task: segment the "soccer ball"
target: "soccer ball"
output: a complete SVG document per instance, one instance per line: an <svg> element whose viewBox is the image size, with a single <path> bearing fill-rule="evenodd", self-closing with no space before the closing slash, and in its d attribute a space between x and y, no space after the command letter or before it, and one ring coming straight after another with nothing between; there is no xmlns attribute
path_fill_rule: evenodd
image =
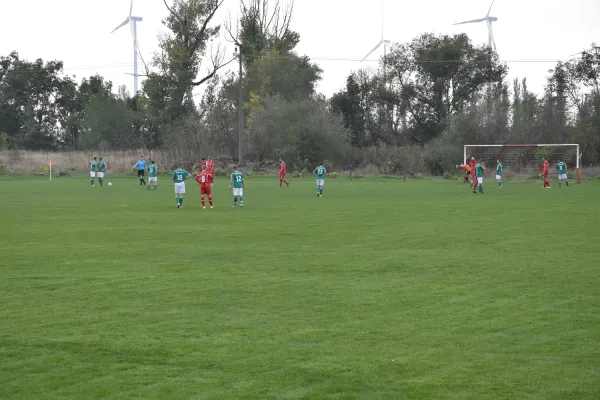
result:
<svg viewBox="0 0 600 400"><path fill-rule="evenodd" d="M108 186L112 186L112 183L110 182L109 181Z"/></svg>

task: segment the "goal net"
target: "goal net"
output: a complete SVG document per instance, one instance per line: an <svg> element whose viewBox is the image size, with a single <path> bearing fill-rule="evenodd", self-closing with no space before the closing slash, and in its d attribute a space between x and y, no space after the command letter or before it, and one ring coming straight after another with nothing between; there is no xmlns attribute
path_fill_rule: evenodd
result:
<svg viewBox="0 0 600 400"><path fill-rule="evenodd" d="M503 165L503 176L507 179L526 179L540 177L544 157L550 164L550 176L556 175L556 164L561 160L567 164L569 179L575 178L577 183L581 183L580 159L581 155L578 144L520 144L516 145L507 144L503 145L464 145L464 163L468 163L472 157L484 163L489 173L493 172L499 159Z"/></svg>

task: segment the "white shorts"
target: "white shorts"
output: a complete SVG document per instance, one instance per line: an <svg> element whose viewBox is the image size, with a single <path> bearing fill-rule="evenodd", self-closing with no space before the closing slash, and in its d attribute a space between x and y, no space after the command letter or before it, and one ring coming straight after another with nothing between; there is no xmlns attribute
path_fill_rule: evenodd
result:
<svg viewBox="0 0 600 400"><path fill-rule="evenodd" d="M502 176L500 175L496 175L496 180L501 180L502 178Z"/></svg>
<svg viewBox="0 0 600 400"><path fill-rule="evenodd" d="M104 172L97 172L97 177L99 178L103 178L104 176Z"/></svg>
<svg viewBox="0 0 600 400"><path fill-rule="evenodd" d="M568 179L567 174L560 174L558 177L559 180L566 180Z"/></svg>
<svg viewBox="0 0 600 400"><path fill-rule="evenodd" d="M317 179L316 182L317 182L317 186L323 186L324 184L324 179Z"/></svg>
<svg viewBox="0 0 600 400"><path fill-rule="evenodd" d="M96 172L94 171L90 171L90 177L95 178L96 176Z"/></svg>
<svg viewBox="0 0 600 400"><path fill-rule="evenodd" d="M477 177L477 182L478 184L482 184L483 182L483 177Z"/></svg>
<svg viewBox="0 0 600 400"><path fill-rule="evenodd" d="M233 188L233 195L236 196L243 196L243 188Z"/></svg>
<svg viewBox="0 0 600 400"><path fill-rule="evenodd" d="M157 177L149 177L149 182L157 182Z"/></svg>
<svg viewBox="0 0 600 400"><path fill-rule="evenodd" d="M185 182L181 182L179 183L175 183L175 193L178 194L176 193L184 194L185 192Z"/></svg>

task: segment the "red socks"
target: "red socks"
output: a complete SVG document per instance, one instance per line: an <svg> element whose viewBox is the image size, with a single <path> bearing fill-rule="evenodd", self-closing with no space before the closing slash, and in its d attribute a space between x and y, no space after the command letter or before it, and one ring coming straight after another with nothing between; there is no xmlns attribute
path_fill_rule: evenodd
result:
<svg viewBox="0 0 600 400"><path fill-rule="evenodd" d="M213 205L212 197L210 195L208 198L210 206L212 207Z"/></svg>

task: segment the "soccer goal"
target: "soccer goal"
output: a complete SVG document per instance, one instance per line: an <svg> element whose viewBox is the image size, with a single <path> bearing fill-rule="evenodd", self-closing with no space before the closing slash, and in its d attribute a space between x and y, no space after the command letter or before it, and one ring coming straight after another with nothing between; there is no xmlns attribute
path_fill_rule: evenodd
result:
<svg viewBox="0 0 600 400"><path fill-rule="evenodd" d="M578 144L505 144L503 145L464 145L464 163L468 163L472 157L479 161L483 161L489 171L494 168L498 159L502 161L504 172L504 176L509 179L524 179L538 177L541 173L541 169L544 157L550 162L550 176L556 173L556 164L561 160L567 164L570 176L572 171L575 171L576 182L581 184L581 179L580 160L581 156L580 149Z"/></svg>

